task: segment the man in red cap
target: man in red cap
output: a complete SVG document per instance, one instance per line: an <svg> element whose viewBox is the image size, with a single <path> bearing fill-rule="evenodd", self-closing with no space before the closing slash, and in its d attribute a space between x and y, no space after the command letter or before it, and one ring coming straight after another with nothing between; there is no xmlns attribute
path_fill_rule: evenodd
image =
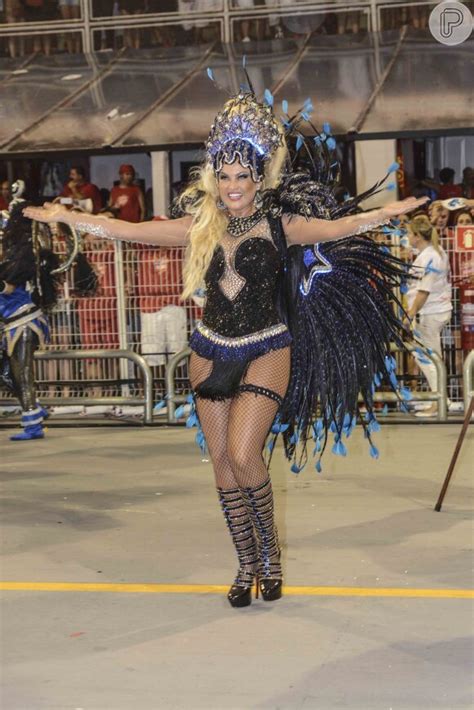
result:
<svg viewBox="0 0 474 710"><path fill-rule="evenodd" d="M143 194L139 186L133 184L135 179L135 170L132 165L124 164L119 167L120 184L113 187L110 194L109 207L113 209L119 219L136 223L144 220L145 216L145 204Z"/></svg>

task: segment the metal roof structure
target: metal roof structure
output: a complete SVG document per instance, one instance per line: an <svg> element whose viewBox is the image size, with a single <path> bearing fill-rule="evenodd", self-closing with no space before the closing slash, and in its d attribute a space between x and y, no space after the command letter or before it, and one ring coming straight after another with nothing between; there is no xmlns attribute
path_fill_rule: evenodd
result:
<svg viewBox="0 0 474 710"><path fill-rule="evenodd" d="M242 58L245 51L249 73L257 93L269 88L274 93L276 110L285 98L293 109L301 107L308 96L314 103L314 122L319 125L328 120L335 135L351 133L354 139L361 139L474 133L474 39L451 48L439 43L427 32L405 28L401 31L356 35L312 35L305 38L276 40L256 43L129 50L81 55L59 55L0 60L0 150L4 158L73 151L108 152L173 149L202 143L207 136L212 119L225 99L226 92L235 93L243 81ZM212 69L220 90L207 78L206 69L209 65Z"/></svg>

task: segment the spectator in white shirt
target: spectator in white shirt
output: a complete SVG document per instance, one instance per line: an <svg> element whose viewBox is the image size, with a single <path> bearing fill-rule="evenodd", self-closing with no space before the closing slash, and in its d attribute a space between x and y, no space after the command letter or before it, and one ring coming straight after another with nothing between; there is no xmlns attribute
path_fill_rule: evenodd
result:
<svg viewBox="0 0 474 710"><path fill-rule="evenodd" d="M407 295L409 317L413 320L418 317L417 329L420 334L422 344L442 357L441 332L451 319L452 307L452 299L449 261L447 255L438 242L438 233L425 215L418 215L413 218L409 225L408 234L411 247L418 253L412 265L412 274L419 278L411 281ZM432 362L426 362L427 358L416 355L417 363L428 381L430 389L434 391L438 389L436 368ZM434 416L437 412L437 404L435 403L427 409L417 413L417 416Z"/></svg>

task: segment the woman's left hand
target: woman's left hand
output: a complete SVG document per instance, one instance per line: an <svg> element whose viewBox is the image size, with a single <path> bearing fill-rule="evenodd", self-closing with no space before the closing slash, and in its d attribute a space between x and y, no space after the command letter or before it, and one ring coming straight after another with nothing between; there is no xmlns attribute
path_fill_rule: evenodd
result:
<svg viewBox="0 0 474 710"><path fill-rule="evenodd" d="M431 199L427 196L419 198L409 197L403 200L393 202L383 206L382 210L386 217L394 217L411 211L424 205L424 204Z"/></svg>

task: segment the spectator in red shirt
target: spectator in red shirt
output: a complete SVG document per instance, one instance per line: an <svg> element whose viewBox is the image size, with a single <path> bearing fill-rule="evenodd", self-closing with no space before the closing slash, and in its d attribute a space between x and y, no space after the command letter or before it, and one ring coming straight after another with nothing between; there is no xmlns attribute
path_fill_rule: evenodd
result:
<svg viewBox="0 0 474 710"><path fill-rule="evenodd" d="M82 166L72 166L69 175L69 181L64 187L60 197L70 197L76 200L84 200L88 199L92 200L93 209L93 213L96 214L102 209L102 201L100 192L97 186L87 181L85 171ZM60 201L57 197L55 201Z"/></svg>
<svg viewBox="0 0 474 710"><path fill-rule="evenodd" d="M124 164L119 167L120 184L113 187L110 194L109 207L117 213L117 218L126 221L136 223L144 221L145 215L145 203L143 194L139 186L134 184L135 176L135 170L132 165Z"/></svg>
<svg viewBox="0 0 474 710"><path fill-rule="evenodd" d="M438 199L443 200L455 197L462 197L463 193L461 185L455 185L454 183L455 171L451 168L447 167L440 170L439 176L441 184L438 191Z"/></svg>
<svg viewBox="0 0 474 710"><path fill-rule="evenodd" d="M464 197L470 199L474 199L474 168L467 166L463 171L463 180L462 184L463 194Z"/></svg>
<svg viewBox="0 0 474 710"><path fill-rule="evenodd" d="M11 199L11 195L10 186L9 182L5 180L1 183L0 188L0 211L7 210Z"/></svg>
<svg viewBox="0 0 474 710"><path fill-rule="evenodd" d="M420 182L421 184L430 188L436 191L438 200L444 200L456 197L463 197L463 185L455 185L454 182L455 172L452 168L446 167L440 170L439 175L439 183L431 179L426 178Z"/></svg>

